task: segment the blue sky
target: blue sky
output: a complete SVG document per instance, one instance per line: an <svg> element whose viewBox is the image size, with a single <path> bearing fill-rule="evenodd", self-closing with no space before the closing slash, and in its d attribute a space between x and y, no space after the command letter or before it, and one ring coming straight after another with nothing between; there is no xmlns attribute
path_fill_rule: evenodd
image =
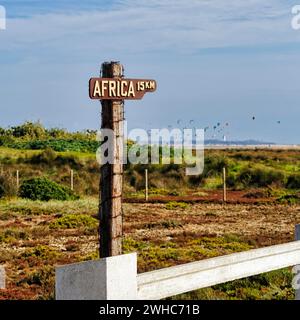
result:
<svg viewBox="0 0 300 320"><path fill-rule="evenodd" d="M298 2L287 0L188 0L162 0L76 1L58 0L28 1L0 0L0 4L6 7L8 20L6 31L0 30L0 126L9 126L28 120L39 120L48 126L59 126L74 130L100 127L100 104L88 98L88 78L98 75L101 62L109 60L119 60L124 64L126 77L151 78L158 80L158 89L156 93L146 95L143 100L126 102L126 116L129 128L157 128L177 125L178 119L181 127L191 125L201 128L210 127L205 138L210 138L215 134L220 139L225 132L229 139L256 139L281 143L299 143L300 96L299 83L300 57L300 32L291 28L292 8ZM218 123L229 124L221 133L211 129Z"/></svg>

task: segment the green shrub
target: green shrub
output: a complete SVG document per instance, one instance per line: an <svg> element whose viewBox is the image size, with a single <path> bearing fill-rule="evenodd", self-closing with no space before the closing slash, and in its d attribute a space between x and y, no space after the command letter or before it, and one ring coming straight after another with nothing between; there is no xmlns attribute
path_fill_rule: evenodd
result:
<svg viewBox="0 0 300 320"><path fill-rule="evenodd" d="M237 175L231 173L230 172L226 178L226 184L229 186L227 187L232 187L237 188L238 186Z"/></svg>
<svg viewBox="0 0 300 320"><path fill-rule="evenodd" d="M18 138L21 137L25 137L31 139L44 137L45 133L45 129L41 123L37 122L36 123L30 122L25 122L24 124L17 126L11 128L12 134L13 136Z"/></svg>
<svg viewBox="0 0 300 320"><path fill-rule="evenodd" d="M296 174L289 176L288 179L286 186L287 188L292 189L300 189L300 174Z"/></svg>
<svg viewBox="0 0 300 320"><path fill-rule="evenodd" d="M12 242L18 240L26 240L30 237L29 236L25 231L13 229L7 229L4 231L0 232L0 243L7 243Z"/></svg>
<svg viewBox="0 0 300 320"><path fill-rule="evenodd" d="M33 164L42 164L40 163L51 165L55 160L57 156L55 151L51 148L47 147L49 148L47 148L39 154L35 155L30 158L30 162Z"/></svg>
<svg viewBox="0 0 300 320"><path fill-rule="evenodd" d="M170 191L168 193L169 196L179 196L180 194L180 193L174 190Z"/></svg>
<svg viewBox="0 0 300 320"><path fill-rule="evenodd" d="M177 209L186 209L189 205L187 203L183 202L180 202L172 201L166 204L166 209L170 210Z"/></svg>
<svg viewBox="0 0 300 320"><path fill-rule="evenodd" d="M12 148L16 149L27 150L29 149L34 150L43 150L49 148L53 149L54 151L61 152L72 151L77 152L81 152L94 153L100 146L98 141L92 141L64 139L60 139L54 140L55 139L45 140L37 140L21 141L16 139L14 140L3 140L2 145Z"/></svg>
<svg viewBox="0 0 300 320"><path fill-rule="evenodd" d="M300 201L300 196L296 194L283 194L277 198L277 202L281 203L282 204L291 204L289 205L298 204Z"/></svg>
<svg viewBox="0 0 300 320"><path fill-rule="evenodd" d="M14 143L14 141L13 137L5 135L0 135L0 146L8 146Z"/></svg>
<svg viewBox="0 0 300 320"><path fill-rule="evenodd" d="M65 156L58 155L55 160L55 164L58 166L64 165L68 165L75 169L80 170L82 167L83 166L78 157L71 155L63 155Z"/></svg>
<svg viewBox="0 0 300 320"><path fill-rule="evenodd" d="M243 198L254 199L268 198L268 197L272 196L272 191L268 189L264 189L256 191L258 190L247 192L244 196L243 194Z"/></svg>
<svg viewBox="0 0 300 320"><path fill-rule="evenodd" d="M188 181L191 186L199 186L204 179L203 175L191 175L193 176L189 176Z"/></svg>
<svg viewBox="0 0 300 320"><path fill-rule="evenodd" d="M173 228L182 227L182 224L180 222L172 220L166 220L168 221L156 222L151 222L144 224L143 228L151 229L156 228L167 228L165 229Z"/></svg>
<svg viewBox="0 0 300 320"><path fill-rule="evenodd" d="M29 285L36 285L44 287L47 291L52 289L53 291L54 279L55 275L54 268L53 266L45 266L42 268L34 271L30 273L23 279L19 282L19 284L26 283Z"/></svg>
<svg viewBox="0 0 300 320"><path fill-rule="evenodd" d="M83 227L90 228L96 228L98 225L98 220L88 215L82 214L77 215L73 214L69 214L62 217L61 217L52 222L49 227L52 229L70 229Z"/></svg>
<svg viewBox="0 0 300 320"><path fill-rule="evenodd" d="M80 198L72 192L69 188L60 185L46 178L33 178L35 179L30 179L23 182L20 188L20 192L19 193L22 198L27 198L33 200L47 201L52 200L75 200Z"/></svg>
<svg viewBox="0 0 300 320"><path fill-rule="evenodd" d="M33 248L27 249L21 254L21 257L26 258L31 258L29 257L36 258L37 258L44 261L46 264L46 261L51 261L56 259L59 257L60 253L48 246L44 245L39 245Z"/></svg>
<svg viewBox="0 0 300 320"><path fill-rule="evenodd" d="M247 161L251 161L253 159L253 155L245 153L246 152L240 153L242 152L239 152L234 155L233 156L234 159L238 160Z"/></svg>
<svg viewBox="0 0 300 320"><path fill-rule="evenodd" d="M165 228L169 229L170 228L175 228L182 227L182 224L180 222L172 220L167 220L169 221L162 221L161 224L162 227Z"/></svg>
<svg viewBox="0 0 300 320"><path fill-rule="evenodd" d="M130 177L129 184L133 187L135 187L137 179L136 176L132 175Z"/></svg>
<svg viewBox="0 0 300 320"><path fill-rule="evenodd" d="M149 194L154 195L169 195L169 191L163 188L150 188L149 190Z"/></svg>
<svg viewBox="0 0 300 320"><path fill-rule="evenodd" d="M227 167L227 159L223 156L210 155L205 158L204 175L205 176L210 176L213 172L213 174L217 174L221 172L224 167Z"/></svg>
<svg viewBox="0 0 300 320"><path fill-rule="evenodd" d="M163 175L164 174L171 172L176 172L178 173L180 169L180 165L179 164L171 163L169 164L163 165L160 167L160 171Z"/></svg>
<svg viewBox="0 0 300 320"><path fill-rule="evenodd" d="M17 195L17 191L16 180L11 173L2 173L4 174L0 174L0 198L3 197L12 197Z"/></svg>
<svg viewBox="0 0 300 320"><path fill-rule="evenodd" d="M274 184L282 186L285 182L285 178L284 174L280 171L271 169L259 168L243 168L239 174L235 176L231 175L227 178L227 182L230 187L235 187L239 186L248 187L266 187Z"/></svg>

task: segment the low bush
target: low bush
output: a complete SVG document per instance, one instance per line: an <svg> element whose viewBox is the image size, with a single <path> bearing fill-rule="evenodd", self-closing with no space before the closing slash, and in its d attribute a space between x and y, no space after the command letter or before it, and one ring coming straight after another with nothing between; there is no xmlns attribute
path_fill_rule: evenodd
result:
<svg viewBox="0 0 300 320"><path fill-rule="evenodd" d="M90 228L96 228L98 225L98 220L88 215L82 214L77 215L73 214L69 214L61 217L52 222L49 227L52 229L71 229L83 227Z"/></svg>
<svg viewBox="0 0 300 320"><path fill-rule="evenodd" d="M227 180L228 185L231 187L235 187L242 186L243 188L256 187L266 187L274 184L282 187L285 183L285 176L282 172L278 170L261 168L246 168L242 169L240 173L236 175L230 175Z"/></svg>
<svg viewBox="0 0 300 320"><path fill-rule="evenodd" d="M51 200L75 200L79 198L78 196L73 193L70 189L64 186L58 184L46 178L33 178L35 179L30 179L23 182L20 188L19 194L22 198L26 198L32 200L48 201Z"/></svg>
<svg viewBox="0 0 300 320"><path fill-rule="evenodd" d="M151 188L150 187L149 194L154 195L169 195L169 191L163 188Z"/></svg>
<svg viewBox="0 0 300 320"><path fill-rule="evenodd" d="M17 191L16 178L10 173L2 173L4 174L0 174L0 198L3 197L12 197L17 195Z"/></svg>
<svg viewBox="0 0 300 320"><path fill-rule="evenodd" d="M289 193L279 196L276 200L277 202L283 204L288 204L292 205L295 204L299 204L300 202L300 196L296 194L287 194Z"/></svg>
<svg viewBox="0 0 300 320"><path fill-rule="evenodd" d="M170 210L179 209L184 209L188 208L189 205L187 203L183 202L180 202L172 201L166 204L166 209Z"/></svg>
<svg viewBox="0 0 300 320"><path fill-rule="evenodd" d="M42 268L34 271L30 273L23 279L19 282L19 284L26 283L29 285L36 285L44 287L44 289L48 289L49 291L53 290L54 278L55 276L54 267L50 266L45 266ZM50 285L51 286L53 287L51 289Z"/></svg>
<svg viewBox="0 0 300 320"><path fill-rule="evenodd" d="M157 222L151 222L144 224L143 228L151 229L156 228L166 228L166 229L182 227L182 224L180 222L173 220L165 220L167 221Z"/></svg>
<svg viewBox="0 0 300 320"><path fill-rule="evenodd" d="M273 194L272 193L269 189L261 189L263 190L259 190L251 191L249 192L244 195L243 194L243 198L254 199L268 198L269 197Z"/></svg>
<svg viewBox="0 0 300 320"><path fill-rule="evenodd" d="M34 150L42 150L50 148L57 152L63 152L70 151L79 152L94 153L99 147L99 142L97 141L74 140L68 139L61 139L53 140L55 139L43 140L32 140L28 141L10 140L2 138L2 145L5 146L16 149L27 150L29 149Z"/></svg>
<svg viewBox="0 0 300 320"><path fill-rule="evenodd" d="M61 254L54 249L48 246L44 245L39 245L33 248L27 249L21 254L22 259L23 258L29 259L30 258L42 260L44 263L53 261L57 259L60 255Z"/></svg>
<svg viewBox="0 0 300 320"><path fill-rule="evenodd" d="M205 158L205 163L203 175L206 177L211 175L212 174L221 173L223 168L228 166L227 160L224 156L214 155L210 155Z"/></svg>
<svg viewBox="0 0 300 320"><path fill-rule="evenodd" d="M191 175L191 177L190 175L188 179L189 185L190 185L194 187L196 186L200 186L200 185L204 180L204 176L202 175Z"/></svg>
<svg viewBox="0 0 300 320"><path fill-rule="evenodd" d="M300 174L294 174L289 176L287 182L286 187L290 189L300 189Z"/></svg>
<svg viewBox="0 0 300 320"><path fill-rule="evenodd" d="M20 230L12 229L6 229L6 230L1 232L0 235L0 243L8 243L13 242L17 240L27 240L29 237L28 233L24 231Z"/></svg>
<svg viewBox="0 0 300 320"><path fill-rule="evenodd" d="M45 150L38 154L31 157L30 159L30 163L35 164L42 164L53 165L54 162L57 156L56 152L51 148L46 148Z"/></svg>

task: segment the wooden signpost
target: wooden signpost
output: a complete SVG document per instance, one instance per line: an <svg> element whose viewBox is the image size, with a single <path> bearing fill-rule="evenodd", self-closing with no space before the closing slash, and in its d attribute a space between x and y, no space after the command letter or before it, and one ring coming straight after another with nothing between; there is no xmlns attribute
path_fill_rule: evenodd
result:
<svg viewBox="0 0 300 320"><path fill-rule="evenodd" d="M91 99L101 100L102 108L102 122L101 129L110 129L114 131L114 141L112 147L114 163L106 163L101 165L99 218L100 222L99 234L100 240L100 258L108 257L122 254L123 219L122 208L123 174L124 126L123 124L124 116L124 100L137 100L142 99L145 93L155 91L157 86L155 80L131 79L123 79L123 66L118 62L103 62L101 71L103 78L91 78L89 84L89 95Z"/></svg>
<svg viewBox="0 0 300 320"><path fill-rule="evenodd" d="M146 92L154 92L156 89L156 82L153 80L131 79L122 79L120 75L120 79L102 78L94 78L90 79L89 88L89 94L91 99L112 100L141 100Z"/></svg>

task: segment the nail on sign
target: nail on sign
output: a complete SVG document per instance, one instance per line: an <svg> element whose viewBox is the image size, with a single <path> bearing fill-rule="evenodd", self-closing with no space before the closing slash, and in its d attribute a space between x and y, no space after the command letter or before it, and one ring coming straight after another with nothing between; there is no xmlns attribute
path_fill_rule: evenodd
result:
<svg viewBox="0 0 300 320"><path fill-rule="evenodd" d="M150 92L154 92L157 86L155 80L133 79L125 79L103 78L91 78L89 84L89 95L91 99L104 100L137 100L142 99L145 93Z"/></svg>

